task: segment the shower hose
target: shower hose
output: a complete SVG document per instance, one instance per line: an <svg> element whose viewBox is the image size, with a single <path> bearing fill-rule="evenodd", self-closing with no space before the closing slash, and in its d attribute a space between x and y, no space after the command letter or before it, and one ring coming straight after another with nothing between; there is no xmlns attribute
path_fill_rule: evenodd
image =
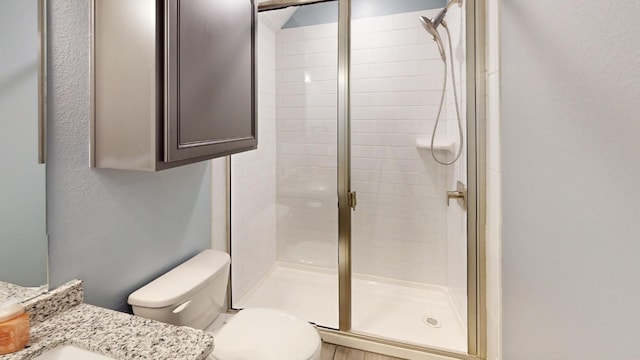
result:
<svg viewBox="0 0 640 360"><path fill-rule="evenodd" d="M447 83L447 63L446 59L443 60L444 70L443 84L439 108L436 118L430 144L432 157L438 163L442 165L453 165L460 157L463 150L463 143L464 139L459 108L458 101L454 68L451 36L448 27L444 21L441 23L446 30L450 57L449 55L451 66L451 72L456 113L459 137L459 146L454 158L454 159L448 162L438 158L434 149L435 136L437 131L444 103Z"/></svg>

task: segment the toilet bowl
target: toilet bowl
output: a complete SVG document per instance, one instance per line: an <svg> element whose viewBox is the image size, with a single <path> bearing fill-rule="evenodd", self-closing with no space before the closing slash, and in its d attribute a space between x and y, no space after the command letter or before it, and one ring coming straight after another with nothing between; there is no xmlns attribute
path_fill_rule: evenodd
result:
<svg viewBox="0 0 640 360"><path fill-rule="evenodd" d="M175 325L211 331L212 323L223 310L227 287L230 261L228 254L213 250L206 250L129 295L128 301L135 315ZM294 315L281 310L265 308L248 308L234 315L215 335L214 350L208 359L223 360L316 360L320 358L321 342L318 332L312 325Z"/></svg>
<svg viewBox="0 0 640 360"><path fill-rule="evenodd" d="M241 311L229 320L217 333L215 337L215 345L211 358L216 360L241 359L279 360L286 359L320 359L321 344L317 332L310 324L299 318L286 312L267 308L249 308Z"/></svg>

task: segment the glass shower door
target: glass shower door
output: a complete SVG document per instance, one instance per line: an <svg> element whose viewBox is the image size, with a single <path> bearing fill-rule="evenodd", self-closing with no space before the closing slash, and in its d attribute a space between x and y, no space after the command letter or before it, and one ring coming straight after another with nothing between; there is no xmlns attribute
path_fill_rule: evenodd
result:
<svg viewBox="0 0 640 360"><path fill-rule="evenodd" d="M259 141L257 150L232 156L231 184L232 220L232 304L234 308L267 307L282 309L324 327L338 328L338 262L337 167L337 1L324 3L259 12L258 45L258 117Z"/></svg>
<svg viewBox="0 0 640 360"><path fill-rule="evenodd" d="M467 31L466 14L475 14L475 2L466 0L462 6L443 0L344 0L327 1L270 11L267 6L284 6L282 2L271 2L259 12L258 103L259 149L231 156L231 202L232 308L262 307L284 309L322 327L335 329L349 337L391 343L398 348L476 355L481 342L477 308L479 289L477 280L478 262L478 190L474 182L478 175L476 147L475 102L470 100L468 123L466 95L475 98L474 83L467 90L466 71L475 72L475 47L466 42L475 26L473 17ZM445 19L438 27L447 67L428 24L449 4ZM457 198L469 181L469 209ZM467 156L467 129L470 143Z"/></svg>
<svg viewBox="0 0 640 360"><path fill-rule="evenodd" d="M452 165L444 166L435 162L431 152L431 138L438 113L443 85L444 67L438 48L419 20L422 15L432 19L446 3L439 1L410 2L396 1L377 8L368 0L352 0L351 43L351 190L357 193L357 209L352 212L351 247L351 332L427 347L467 353L466 243L466 213L462 205L454 200L447 206L447 190L456 190L456 181L466 182L466 159L464 155ZM435 156L450 162L459 150L458 132L453 92L446 92L435 141L438 147ZM464 10L455 6L449 10L446 20L452 36L458 96L463 92L464 66ZM440 27L444 44L447 49L447 37ZM447 83L452 83L449 67Z"/></svg>

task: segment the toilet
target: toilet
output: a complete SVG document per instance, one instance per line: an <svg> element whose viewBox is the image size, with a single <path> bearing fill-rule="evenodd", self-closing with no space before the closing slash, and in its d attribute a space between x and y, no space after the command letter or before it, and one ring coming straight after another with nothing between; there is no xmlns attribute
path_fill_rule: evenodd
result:
<svg viewBox="0 0 640 360"><path fill-rule="evenodd" d="M230 262L229 254L213 250L206 250L199 254L131 294L128 299L135 315L179 326L187 326L211 332L213 322L223 310L227 288ZM215 334L214 349L209 359L222 360L319 360L321 351L321 340L317 331L311 324L296 316L280 310L265 308L248 308L237 313Z"/></svg>

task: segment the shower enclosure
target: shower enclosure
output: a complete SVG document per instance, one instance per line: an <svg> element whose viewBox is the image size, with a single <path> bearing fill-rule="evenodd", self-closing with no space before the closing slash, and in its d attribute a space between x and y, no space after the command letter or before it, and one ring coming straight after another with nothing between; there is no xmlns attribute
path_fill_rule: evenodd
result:
<svg viewBox="0 0 640 360"><path fill-rule="evenodd" d="M298 1L304 5L286 7L282 1L269 1L260 6L258 36L258 119L259 139L258 150L230 156L231 242L231 306L236 309L262 306L282 309L298 315L319 327L408 348L452 354L479 354L477 258L477 166L475 117L474 0L449 7L444 23L451 33L452 54L448 54L447 36L442 36L447 58L451 56L457 86L463 134L459 137L453 89L447 87L437 132L431 142L441 98L444 70L439 48L422 26L420 17L435 18L448 3L443 0L342 0L338 1ZM461 158L446 167L433 159L453 160L461 147ZM466 199L448 199L448 195L466 195ZM453 84L450 67L446 75L448 84Z"/></svg>

